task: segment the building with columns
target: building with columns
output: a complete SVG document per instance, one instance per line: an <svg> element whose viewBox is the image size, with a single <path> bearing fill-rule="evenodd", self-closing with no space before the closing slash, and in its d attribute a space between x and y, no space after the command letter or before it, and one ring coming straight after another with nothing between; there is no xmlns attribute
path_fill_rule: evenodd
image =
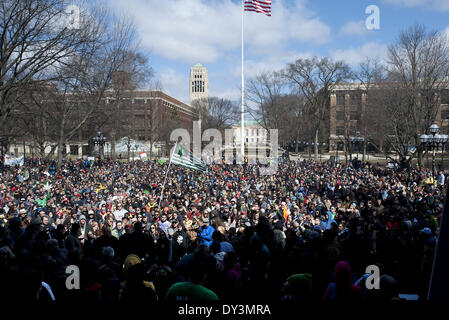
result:
<svg viewBox="0 0 449 320"><path fill-rule="evenodd" d="M268 133L266 129L261 126L257 121L245 121L244 130L244 142L246 147L251 148L256 148L257 146L266 145L268 137ZM232 127L233 135L234 139L233 143L233 147L239 147L241 143L241 124L237 124Z"/></svg>

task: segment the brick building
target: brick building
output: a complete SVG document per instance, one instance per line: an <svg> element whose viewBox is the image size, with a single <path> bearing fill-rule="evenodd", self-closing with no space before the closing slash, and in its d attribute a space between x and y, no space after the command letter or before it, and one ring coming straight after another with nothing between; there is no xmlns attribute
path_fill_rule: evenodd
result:
<svg viewBox="0 0 449 320"><path fill-rule="evenodd" d="M372 125L371 117L376 117L376 111L372 111L367 108L367 98L366 89L363 84L357 83L345 83L334 86L330 96L328 115L326 124L329 134L329 143L330 151L334 151L338 148L339 152L345 150L349 141L362 138L367 125ZM438 99L439 107L435 122L440 128L440 133L449 134L449 84L447 89L441 90Z"/></svg>
<svg viewBox="0 0 449 320"><path fill-rule="evenodd" d="M71 155L73 158L89 156L95 154L92 139L99 129L107 139L104 148L106 155L111 153L112 146L111 141L116 141L123 137L129 137L138 143L148 151L152 140L155 154L159 152L171 131L176 128L184 128L192 132L193 122L197 117L195 112L190 106L159 90L143 91L133 90L122 94L118 104L114 91L106 92L103 101L96 110L96 116L83 126L65 146L63 154ZM36 146L27 138L16 137L11 141L6 152L19 155L24 153L28 156L37 154ZM51 148L47 147L45 151L49 153ZM57 149L53 152L56 156Z"/></svg>

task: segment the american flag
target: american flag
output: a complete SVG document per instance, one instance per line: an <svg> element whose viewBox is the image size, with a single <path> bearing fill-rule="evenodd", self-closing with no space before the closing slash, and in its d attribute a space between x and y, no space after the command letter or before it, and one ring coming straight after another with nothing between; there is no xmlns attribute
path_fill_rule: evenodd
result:
<svg viewBox="0 0 449 320"><path fill-rule="evenodd" d="M271 16L271 0L246 0L244 3L244 10L247 11L252 11L262 13L268 16Z"/></svg>

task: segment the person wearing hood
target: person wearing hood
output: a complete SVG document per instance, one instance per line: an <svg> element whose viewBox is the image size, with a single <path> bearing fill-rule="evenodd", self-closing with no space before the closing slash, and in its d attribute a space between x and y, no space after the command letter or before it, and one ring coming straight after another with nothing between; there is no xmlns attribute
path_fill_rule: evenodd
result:
<svg viewBox="0 0 449 320"><path fill-rule="evenodd" d="M359 301L363 299L363 295L361 289L358 285L353 284L352 279L352 271L350 266L348 262L344 261L339 261L336 265L333 272L333 276L334 282L330 283L324 293L323 300L332 300L355 301Z"/></svg>

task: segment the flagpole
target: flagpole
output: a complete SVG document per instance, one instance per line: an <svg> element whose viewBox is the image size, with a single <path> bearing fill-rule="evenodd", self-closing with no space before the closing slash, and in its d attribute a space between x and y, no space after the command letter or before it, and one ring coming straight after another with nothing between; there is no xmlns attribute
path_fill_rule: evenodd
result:
<svg viewBox="0 0 449 320"><path fill-rule="evenodd" d="M244 1L246 0L242 0L242 16L241 37L241 54L242 66L241 68L242 72L241 79L242 83L241 88L242 86L241 99L242 99L241 104L241 150L242 164L244 161L244 30Z"/></svg>
<svg viewBox="0 0 449 320"><path fill-rule="evenodd" d="M178 142L176 142L172 153L170 157L169 164L167 168L164 180L159 201L158 206L160 209L160 205L164 191L167 178L169 170L171 165L171 161L173 157L175 150L176 152L177 143Z"/></svg>

